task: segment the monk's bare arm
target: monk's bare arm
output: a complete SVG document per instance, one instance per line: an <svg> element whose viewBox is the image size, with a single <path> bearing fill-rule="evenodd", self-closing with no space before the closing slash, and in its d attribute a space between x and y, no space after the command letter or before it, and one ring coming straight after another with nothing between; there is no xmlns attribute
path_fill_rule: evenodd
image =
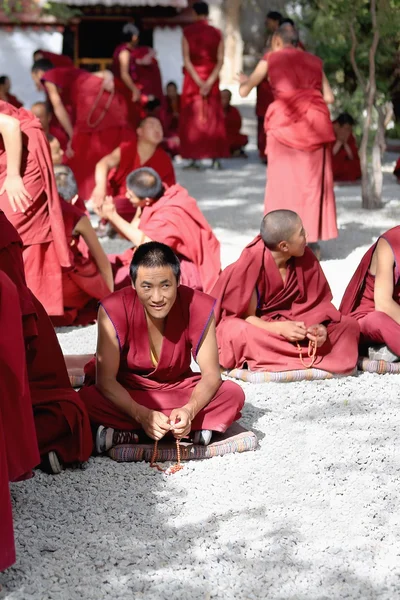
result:
<svg viewBox="0 0 400 600"><path fill-rule="evenodd" d="M95 171L95 187L90 198L96 206L101 206L105 198L107 190L107 182L108 174L110 170L119 166L121 158L121 152L120 147L117 147L109 154L105 156L96 164Z"/></svg>
<svg viewBox="0 0 400 600"><path fill-rule="evenodd" d="M190 52L189 45L184 35L182 38L182 51L184 67L189 74L198 86L200 87L204 82L199 76L196 71L190 59Z"/></svg>
<svg viewBox="0 0 400 600"><path fill-rule="evenodd" d="M333 104L335 100L334 95L328 80L325 74L326 73L323 73L322 80L322 91L323 97L327 105L328 104Z"/></svg>
<svg viewBox="0 0 400 600"><path fill-rule="evenodd" d="M132 100L135 102L139 100L140 96L140 92L139 90L133 81L129 73L130 56L130 52L126 49L121 51L118 58L119 62L121 79L132 93Z"/></svg>
<svg viewBox="0 0 400 600"><path fill-rule="evenodd" d="M378 242L371 264L371 271L375 276L375 284L374 293L375 309L385 313L395 321L400 324L400 307L393 299L394 284L393 281L394 258L392 249L386 240L381 238Z"/></svg>
<svg viewBox="0 0 400 600"><path fill-rule="evenodd" d="M188 410L190 415L191 420L212 400L219 388L222 382L220 372L216 334L215 317L212 316L203 337L196 359L201 371L201 378L199 382L195 387L189 401L184 408Z"/></svg>
<svg viewBox="0 0 400 600"><path fill-rule="evenodd" d="M266 60L260 60L258 64L252 73L248 78L242 75L240 81L239 93L241 97L247 97L253 88L258 86L265 78L268 72L268 64Z"/></svg>
<svg viewBox="0 0 400 600"><path fill-rule="evenodd" d="M55 84L48 82L44 82L45 87L50 101L52 105L54 112L58 120L68 135L70 142L73 136L73 127L70 118L61 98L57 88Z"/></svg>
<svg viewBox="0 0 400 600"><path fill-rule="evenodd" d="M22 213L29 207L31 198L24 186L21 174L22 146L23 147L19 120L7 115L0 113L0 136L2 137L6 155L6 165L7 171L4 183L0 191L0 195L6 192L13 210L15 212L19 209Z"/></svg>
<svg viewBox="0 0 400 600"><path fill-rule="evenodd" d="M111 198L107 197L106 201L103 205L101 212L101 216L105 218L126 238L135 246L139 246L143 243L153 241L140 230L138 226L140 219L135 218L130 222L126 221L123 217L118 214L113 203ZM112 202L112 207L110 206Z"/></svg>
<svg viewBox="0 0 400 600"><path fill-rule="evenodd" d="M265 321L256 316L257 304L257 295L256 290L254 290L247 310L243 318L247 322L259 328L271 333L281 336L289 341L300 341L305 338L307 331L304 322L286 321L270 321L272 322Z"/></svg>
<svg viewBox="0 0 400 600"><path fill-rule="evenodd" d="M87 244L90 253L98 267L99 271L106 283L110 291L113 292L114 288L113 275L111 265L103 248L99 241L95 231L88 217L83 216L76 225L74 232L80 234Z"/></svg>

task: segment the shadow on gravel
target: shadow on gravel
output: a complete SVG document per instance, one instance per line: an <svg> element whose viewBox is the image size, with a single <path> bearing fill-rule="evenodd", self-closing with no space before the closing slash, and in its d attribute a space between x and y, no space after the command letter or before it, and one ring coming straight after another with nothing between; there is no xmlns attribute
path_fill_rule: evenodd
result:
<svg viewBox="0 0 400 600"><path fill-rule="evenodd" d="M347 258L353 251L361 246L370 246L383 233L382 228L367 226L365 227L361 224L357 222L352 222L342 225L339 229L339 238L320 243L322 252L323 260L335 260Z"/></svg>
<svg viewBox="0 0 400 600"><path fill-rule="evenodd" d="M249 429L255 433L259 442L265 437L265 433L258 429L255 424L265 415L272 412L269 408L261 408L252 404L253 403L246 401L242 411L242 416L241 421L245 427Z"/></svg>

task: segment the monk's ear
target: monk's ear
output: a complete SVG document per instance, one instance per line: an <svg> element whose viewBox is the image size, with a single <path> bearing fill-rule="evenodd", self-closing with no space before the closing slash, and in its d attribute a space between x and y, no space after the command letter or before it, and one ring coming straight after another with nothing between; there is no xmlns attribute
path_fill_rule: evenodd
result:
<svg viewBox="0 0 400 600"><path fill-rule="evenodd" d="M281 252L287 252L288 250L288 245L286 241L282 241L278 243L276 249Z"/></svg>
<svg viewBox="0 0 400 600"><path fill-rule="evenodd" d="M147 196L144 200L145 205L148 206L152 204L152 199L148 197Z"/></svg>

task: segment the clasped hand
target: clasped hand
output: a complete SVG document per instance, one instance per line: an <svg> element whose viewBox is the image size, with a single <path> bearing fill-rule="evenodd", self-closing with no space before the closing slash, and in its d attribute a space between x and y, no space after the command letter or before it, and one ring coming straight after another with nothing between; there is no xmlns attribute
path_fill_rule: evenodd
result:
<svg viewBox="0 0 400 600"><path fill-rule="evenodd" d="M311 341L315 342L318 347L322 346L325 342L327 338L327 330L325 326L320 324L314 325L307 327L304 322L292 321L284 321L279 323L280 335L291 342L298 342L307 338Z"/></svg>
<svg viewBox="0 0 400 600"><path fill-rule="evenodd" d="M151 438L158 441L164 437L169 431L173 434L176 439L180 439L187 436L190 432L191 428L191 418L188 410L184 408L173 409L169 417L158 411L152 410L147 410L141 420L141 424L146 434Z"/></svg>

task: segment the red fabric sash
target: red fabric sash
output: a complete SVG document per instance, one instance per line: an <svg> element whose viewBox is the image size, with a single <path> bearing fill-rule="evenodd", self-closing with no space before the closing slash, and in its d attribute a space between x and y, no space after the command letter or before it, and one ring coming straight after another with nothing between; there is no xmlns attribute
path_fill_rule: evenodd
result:
<svg viewBox="0 0 400 600"><path fill-rule="evenodd" d="M282 318L288 320L303 320L307 326L328 321L340 322L341 316L331 302L332 296L328 283L318 262L313 253L307 247L303 257L292 259L296 277L297 293L289 307L287 303L287 297L293 297L292 281L277 294L274 279L279 273L271 253L265 246L260 236L257 236L243 251L239 259L223 271L211 293L217 300L215 311L217 324L231 317L243 317L248 308L253 292L259 282L265 296L260 299L263 305L263 314L261 318L269 320Z"/></svg>
<svg viewBox="0 0 400 600"><path fill-rule="evenodd" d="M190 197L186 189L177 184L166 190L165 195L151 206L144 208L139 227L150 239L167 244L176 252L194 263L198 268L204 292L208 293L216 282L221 269L220 254L220 244L194 199Z"/></svg>

